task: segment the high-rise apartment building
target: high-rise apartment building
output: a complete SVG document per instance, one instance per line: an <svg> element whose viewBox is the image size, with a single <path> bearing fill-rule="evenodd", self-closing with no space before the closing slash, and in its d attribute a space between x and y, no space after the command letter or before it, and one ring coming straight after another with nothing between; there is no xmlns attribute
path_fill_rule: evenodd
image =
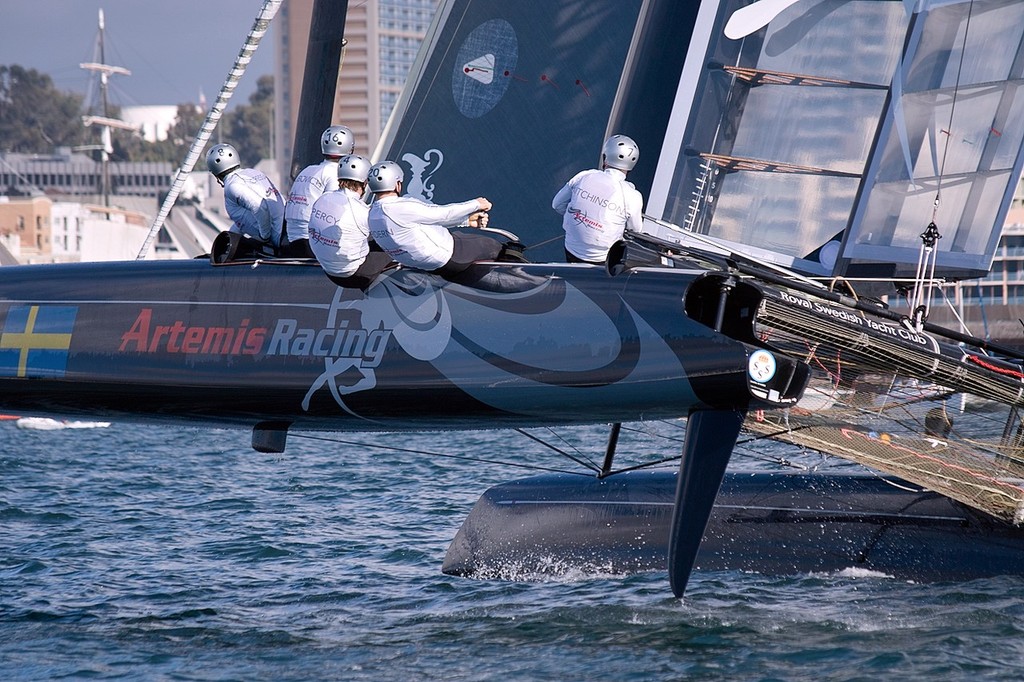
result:
<svg viewBox="0 0 1024 682"><path fill-rule="evenodd" d="M332 123L349 126L355 135L358 153L368 156L372 153L400 92L434 14L438 0L366 0L362 2L350 2L347 10L345 36L346 44L343 51ZM288 185L288 169L291 159L308 38L314 0L290 0L282 6L275 20L274 36L275 58L275 154L283 185Z"/></svg>

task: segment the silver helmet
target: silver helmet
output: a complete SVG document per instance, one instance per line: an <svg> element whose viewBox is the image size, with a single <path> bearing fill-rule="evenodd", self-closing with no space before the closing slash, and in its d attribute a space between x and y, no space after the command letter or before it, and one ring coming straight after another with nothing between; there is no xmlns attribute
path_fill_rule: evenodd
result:
<svg viewBox="0 0 1024 682"><path fill-rule="evenodd" d="M340 156L353 153L355 146L354 135L348 127L339 125L335 125L327 128L323 133L321 139L321 149L323 154L327 156Z"/></svg>
<svg viewBox="0 0 1024 682"><path fill-rule="evenodd" d="M366 182L371 166L368 160L361 156L353 154L348 154L339 159L338 166L338 180L353 180L359 182Z"/></svg>
<svg viewBox="0 0 1024 682"><path fill-rule="evenodd" d="M207 153L206 160L209 171L217 177L220 177L226 173L240 166L239 156L235 148L231 145L222 143L213 146Z"/></svg>
<svg viewBox="0 0 1024 682"><path fill-rule="evenodd" d="M373 166L370 170L368 178L368 183L370 191L374 193L395 190L397 187L398 183L404 182L404 172L401 166L397 163L393 161L383 161Z"/></svg>
<svg viewBox="0 0 1024 682"><path fill-rule="evenodd" d="M639 149L637 145L631 138L624 135L617 134L612 136L605 141L602 150L602 157L606 166L625 171L629 171L633 169L639 158Z"/></svg>

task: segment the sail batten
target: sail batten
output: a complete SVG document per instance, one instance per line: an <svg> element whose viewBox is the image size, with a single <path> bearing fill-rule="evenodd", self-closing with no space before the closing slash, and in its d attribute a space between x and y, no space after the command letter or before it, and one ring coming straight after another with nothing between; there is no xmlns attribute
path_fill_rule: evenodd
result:
<svg viewBox="0 0 1024 682"><path fill-rule="evenodd" d="M749 67L730 66L726 65L720 68L725 71L734 75L742 81L754 85L784 85L849 88L883 90L887 89L887 85L872 83L853 81L845 79L819 75L790 73Z"/></svg>
<svg viewBox="0 0 1024 682"><path fill-rule="evenodd" d="M855 173L802 165L781 161L774 161L706 153L702 153L699 157L713 161L723 170L732 171L749 171L822 175L836 177L846 177L850 178L861 177Z"/></svg>

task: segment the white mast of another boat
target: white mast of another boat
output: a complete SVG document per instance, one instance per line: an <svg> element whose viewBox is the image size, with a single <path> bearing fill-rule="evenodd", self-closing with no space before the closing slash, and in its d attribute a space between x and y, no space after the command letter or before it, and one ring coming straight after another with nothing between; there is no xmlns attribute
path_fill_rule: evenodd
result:
<svg viewBox="0 0 1024 682"><path fill-rule="evenodd" d="M105 24L103 9L99 9L98 18L99 25L98 40L98 52L99 62L80 63L81 68L99 73L102 115L87 115L82 117L84 126L97 125L101 127L101 144L83 147L79 149L98 149L101 154L101 192L105 207L110 205L109 197L111 190L109 172L109 158L112 151L111 128L136 130L136 127L119 119L109 118L108 95L108 82L111 74L130 75L130 71L122 67L105 64L104 30Z"/></svg>
<svg viewBox="0 0 1024 682"><path fill-rule="evenodd" d="M228 102L252 58L261 40L266 33L283 0L264 0L263 6L256 18L239 54L203 124L180 167L143 244L135 259L145 258L155 238L203 149L209 140Z"/></svg>

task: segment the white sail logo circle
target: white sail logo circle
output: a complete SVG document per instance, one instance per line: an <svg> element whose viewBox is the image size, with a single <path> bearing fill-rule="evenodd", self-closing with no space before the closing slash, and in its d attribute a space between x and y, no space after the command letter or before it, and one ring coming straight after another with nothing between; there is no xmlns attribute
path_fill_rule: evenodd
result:
<svg viewBox="0 0 1024 682"><path fill-rule="evenodd" d="M763 349L759 349L751 354L748 363L748 373L753 380L760 383L765 383L772 379L776 372L776 360L773 354Z"/></svg>
<svg viewBox="0 0 1024 682"><path fill-rule="evenodd" d="M481 24L471 31L460 48L455 60L452 78L452 95L458 110L468 118L478 118L489 112L503 97L513 77L518 58L518 40L511 24L503 19L492 19Z"/></svg>

